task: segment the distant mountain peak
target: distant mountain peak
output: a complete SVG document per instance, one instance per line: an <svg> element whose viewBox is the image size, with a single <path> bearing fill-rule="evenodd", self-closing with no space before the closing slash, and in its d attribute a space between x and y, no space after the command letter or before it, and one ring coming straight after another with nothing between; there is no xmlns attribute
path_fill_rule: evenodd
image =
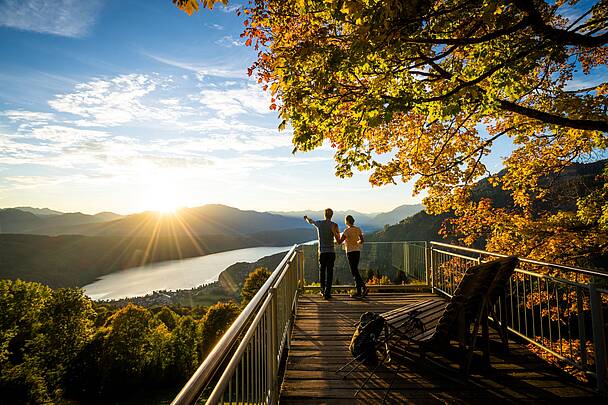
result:
<svg viewBox="0 0 608 405"><path fill-rule="evenodd" d="M40 208L25 206L23 207L14 207L14 209L18 209L18 210L31 213L38 216L47 216L60 215L64 213L59 211L58 211L47 208Z"/></svg>

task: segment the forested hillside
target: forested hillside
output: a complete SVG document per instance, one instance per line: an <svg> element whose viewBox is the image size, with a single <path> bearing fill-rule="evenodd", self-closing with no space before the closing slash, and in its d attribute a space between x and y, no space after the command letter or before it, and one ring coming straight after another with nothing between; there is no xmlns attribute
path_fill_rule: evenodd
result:
<svg viewBox="0 0 608 405"><path fill-rule="evenodd" d="M541 186L547 190L547 194L545 198L536 202L533 207L532 218L539 218L559 213L576 213L578 201L602 186L601 175L608 160L603 160L586 164L572 164L557 176L542 178ZM438 215L431 215L423 211L413 216L405 219L395 225L389 226L368 236L369 241L433 240L463 243L463 236L458 231L457 225L466 226L466 218L455 221L456 215L448 213ZM477 202L484 200L489 200L494 208L504 209L506 213L510 211L516 212L511 194L498 187L491 184L487 178L478 182L472 192L472 199ZM577 263L584 266L604 267L608 264L605 256L591 252L587 260ZM487 235L482 228L477 239L467 241L477 248L485 248ZM504 169L497 175L501 177L507 175Z"/></svg>
<svg viewBox="0 0 608 405"><path fill-rule="evenodd" d="M137 400L141 403L155 403L168 402L185 382L239 313L240 309L234 302L218 303L209 307L158 307L149 309L130 304L121 308L93 302L78 289L52 289L41 284L21 281L0 280L0 381L0 404L82 403L122 403Z"/></svg>

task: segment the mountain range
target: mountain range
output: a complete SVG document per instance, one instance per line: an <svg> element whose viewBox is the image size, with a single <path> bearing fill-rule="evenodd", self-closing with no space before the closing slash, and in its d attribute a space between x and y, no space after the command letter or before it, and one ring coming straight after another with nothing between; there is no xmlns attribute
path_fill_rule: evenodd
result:
<svg viewBox="0 0 608 405"><path fill-rule="evenodd" d="M263 212L244 210L217 204L209 204L200 207L179 209L176 215L164 215L154 212L145 212L124 216L109 212L103 212L93 215L78 213L64 213L44 208L23 207L0 209L0 233L51 235L119 236L146 237L155 234L168 237L175 234L196 235L236 235L240 236L269 231L281 231L309 227L302 221L302 216L306 214L319 219L323 217L323 211ZM352 211L337 211L333 218L340 223L345 214L351 214L356 218L357 224L367 231L376 230L387 224L393 224L422 210L422 205L403 205L389 212L368 214Z"/></svg>
<svg viewBox="0 0 608 405"><path fill-rule="evenodd" d="M198 256L235 249L260 246L282 246L309 241L316 238L315 229L304 222L300 214L282 215L275 213L248 211L222 205L211 204L199 207L179 209L174 215L146 212L124 216L106 212L91 215L80 213L64 213L44 208L21 207L0 209L0 278L19 279L41 282L53 287L65 287L82 286L94 281L100 276L127 268L155 262ZM408 208L400 208L385 214L375 214L370 218L396 218L407 213ZM367 218L362 214L352 212L359 219ZM307 212L312 216L322 217L314 212Z"/></svg>
<svg viewBox="0 0 608 405"><path fill-rule="evenodd" d="M332 219L342 227L344 217L349 214L353 216L357 225L366 231L372 231L382 228L386 225L392 225L423 210L422 204L406 204L397 207L389 212L375 213L363 213L355 211L335 211ZM322 219L324 216L324 210L310 211L273 211L272 213L284 216L300 218L304 215L308 215L314 219Z"/></svg>

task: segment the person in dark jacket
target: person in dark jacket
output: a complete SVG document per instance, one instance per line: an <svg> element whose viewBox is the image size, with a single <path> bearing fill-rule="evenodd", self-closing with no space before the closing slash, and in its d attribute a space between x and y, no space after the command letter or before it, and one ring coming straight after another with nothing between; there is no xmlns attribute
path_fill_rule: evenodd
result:
<svg viewBox="0 0 608 405"><path fill-rule="evenodd" d="M321 293L326 300L331 298L333 275L333 269L336 257L334 247L334 242L338 242L340 238L340 233L338 225L330 220L333 215L333 211L330 207L325 210L325 219L316 221L304 214L304 218L308 223L316 227L318 236L319 256L319 276L321 288Z"/></svg>

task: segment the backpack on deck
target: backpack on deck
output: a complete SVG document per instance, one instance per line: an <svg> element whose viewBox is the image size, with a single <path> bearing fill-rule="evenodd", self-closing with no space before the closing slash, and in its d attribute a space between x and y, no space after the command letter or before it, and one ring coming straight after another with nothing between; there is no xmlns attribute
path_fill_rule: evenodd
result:
<svg viewBox="0 0 608 405"><path fill-rule="evenodd" d="M355 358L364 363L373 364L377 363L378 358L377 357L376 346L385 325L385 319L376 313L370 312L365 312L361 316L351 340L349 347L350 352Z"/></svg>

